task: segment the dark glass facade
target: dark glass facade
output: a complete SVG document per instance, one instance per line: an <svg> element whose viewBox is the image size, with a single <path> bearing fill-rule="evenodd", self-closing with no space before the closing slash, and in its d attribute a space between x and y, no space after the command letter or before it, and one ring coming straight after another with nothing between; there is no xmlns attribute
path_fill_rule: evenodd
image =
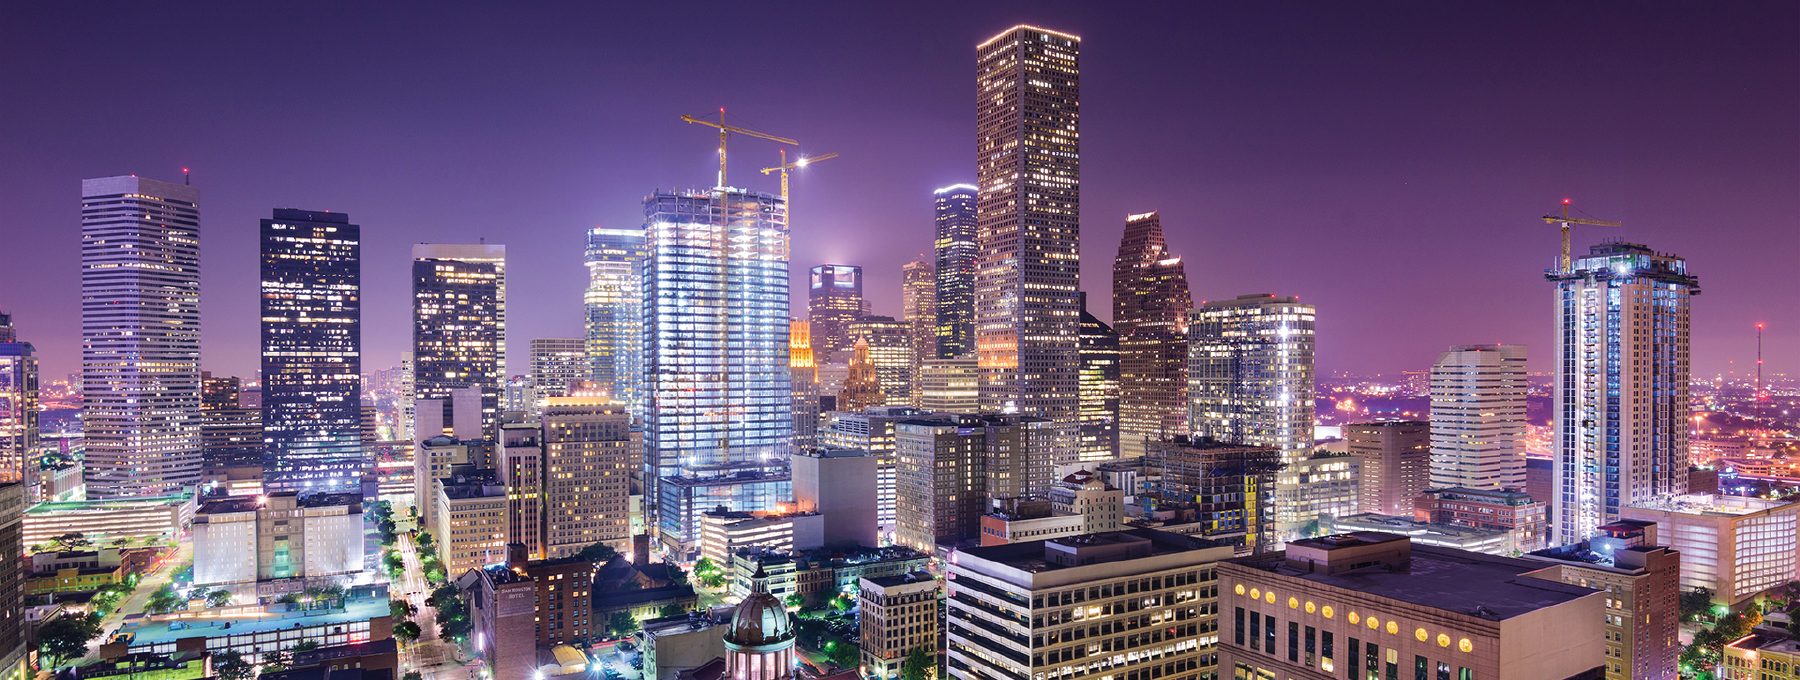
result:
<svg viewBox="0 0 1800 680"><path fill-rule="evenodd" d="M271 219L261 220L262 424L264 443L264 488L270 492L319 493L359 489L363 464L360 397L360 226L349 223L348 214L276 208Z"/></svg>
<svg viewBox="0 0 1800 680"><path fill-rule="evenodd" d="M974 353L974 311L975 264L977 255L976 210L977 189L971 185L954 185L935 191L935 228L936 312L937 358L955 358Z"/></svg>

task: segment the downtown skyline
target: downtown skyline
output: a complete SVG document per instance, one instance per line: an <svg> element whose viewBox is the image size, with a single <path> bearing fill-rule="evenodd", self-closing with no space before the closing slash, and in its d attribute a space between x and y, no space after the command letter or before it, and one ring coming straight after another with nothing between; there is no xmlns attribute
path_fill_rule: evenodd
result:
<svg viewBox="0 0 1800 680"><path fill-rule="evenodd" d="M52 85L101 73L106 41L136 9L97 22L97 37L71 42L66 18L44 17L42 35L3 27L7 63L29 63L0 81L50 106L0 109L0 125L37 133L1 142L0 193L14 209L0 221L0 290L27 291L0 300L38 352L46 381L79 370L77 180L126 173L172 182L188 166L202 195L203 370L247 377L257 364L255 310L256 222L275 207L349 211L364 228L365 370L392 367L410 346L407 251L414 242L506 244L513 265L507 374L525 374L530 337L580 337L586 276L580 249L587 229L641 227L641 200L654 189L700 189L712 183L713 136L676 118L726 107L729 121L800 139L803 153L842 152L838 160L794 177L793 271L833 262L863 267L874 314L900 317L900 266L931 249L933 189L973 180L970 56L976 42L1023 21L1083 37L1084 180L1082 286L1096 315L1110 322L1111 260L1127 213L1160 212L1171 250L1184 255L1195 304L1266 291L1320 307L1319 375L1423 370L1450 344L1521 343L1533 347L1531 370L1549 370L1551 286L1541 277L1556 253L1555 229L1536 219L1566 196L1589 215L1626 221L1627 230L1577 229L1575 251L1614 235L1687 258L1706 278L1708 294L1694 308L1694 378L1752 366L1755 321L1771 321L1765 346L1770 374L1796 371L1795 303L1777 272L1796 246L1795 131L1783 121L1797 101L1793 40L1717 41L1738 32L1764 30L1749 17L1694 16L1679 35L1638 16L1575 12L1543 25L1473 9L1379 12L1390 23L1349 42L1345 16L1272 12L1288 32L1326 41L1312 50L1259 61L1257 52L1228 50L1268 31L1247 8L1150 25L1069 7L972 9L956 21L822 10L802 23L887 24L898 31L864 45L839 35L752 65L790 74L772 96L735 83L619 102L612 98L684 67L631 60L624 45L581 46L537 13L494 27L516 51L487 71L466 61L491 46L429 64L354 42L399 21L383 14L345 23L354 56L417 70L428 83L469 75L475 96L437 112L424 89L385 94L346 57L309 55L316 63L260 54L251 59L285 84L342 93L366 116L346 124L201 97L182 112L116 117ZM183 46L149 54L137 69L182 68L206 84L242 83L246 101L260 96L249 66L208 65L199 55L245 48L220 32L250 18L228 14L183 28ZM774 143L734 139L732 185L773 192ZM572 53L597 76L591 89L542 74L509 84L505 70ZM1437 59L1369 45L1429 24L1440 30ZM838 53L893 81L881 96L819 61ZM1137 35L1205 35L1217 44L1184 51ZM753 50L756 40L723 31L702 53ZM1161 64L1199 58L1208 68L1171 77ZM888 56L892 41L930 34L930 45ZM455 33L471 14L455 10L432 27ZM804 315L804 280L794 276L791 314ZM507 92L541 106L527 113L504 105ZM423 30L395 35L394 44L426 44ZM172 103L185 91L180 83L148 99ZM24 61L33 44L62 61ZM554 34L541 45L520 42L537 31ZM272 166L267 158L286 153L300 162ZM1705 68L1668 70L1668 64L1696 60ZM1568 47L1552 39L1572 34L1588 41ZM61 112L82 125L44 119ZM317 18L285 16L301 28Z"/></svg>

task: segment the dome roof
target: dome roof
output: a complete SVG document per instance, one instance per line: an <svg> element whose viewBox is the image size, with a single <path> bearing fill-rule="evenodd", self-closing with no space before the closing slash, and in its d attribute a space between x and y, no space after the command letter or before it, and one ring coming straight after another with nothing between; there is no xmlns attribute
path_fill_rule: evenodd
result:
<svg viewBox="0 0 1800 680"><path fill-rule="evenodd" d="M757 572L752 578L752 591L734 610L729 628L724 637L725 643L739 647L759 647L791 642L794 638L794 629L791 617L781 602L766 590L766 574L759 565Z"/></svg>

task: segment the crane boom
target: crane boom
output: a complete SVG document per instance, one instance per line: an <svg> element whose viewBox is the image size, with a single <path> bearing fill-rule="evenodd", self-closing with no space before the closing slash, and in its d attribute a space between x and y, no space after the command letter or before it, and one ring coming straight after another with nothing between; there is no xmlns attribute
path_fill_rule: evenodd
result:
<svg viewBox="0 0 1800 680"><path fill-rule="evenodd" d="M1623 222L1578 218L1572 218L1568 215L1570 200L1564 199L1562 209L1562 215L1559 217L1553 214L1545 214L1542 218L1546 223L1561 224L1561 256L1560 263L1562 271L1569 271L1571 267L1570 244L1570 226L1576 224L1593 226L1624 227Z"/></svg>
<svg viewBox="0 0 1800 680"><path fill-rule="evenodd" d="M788 169L804 167L810 163L837 157L838 153L831 153L810 157L801 157L793 163L787 163L785 159L785 150L781 150L782 165L775 167L761 169L760 172L765 175L778 170L781 172L781 196L785 204L789 199L789 192ZM791 203L788 208L791 214Z"/></svg>
<svg viewBox="0 0 1800 680"><path fill-rule="evenodd" d="M723 119L724 111L720 109L720 122L715 123L683 114L680 118L686 122L701 124L719 129L719 155L720 167L718 181L718 186L726 186L727 156L727 138L729 133L737 133L792 145L798 146L799 142L795 140L759 132L725 124Z"/></svg>

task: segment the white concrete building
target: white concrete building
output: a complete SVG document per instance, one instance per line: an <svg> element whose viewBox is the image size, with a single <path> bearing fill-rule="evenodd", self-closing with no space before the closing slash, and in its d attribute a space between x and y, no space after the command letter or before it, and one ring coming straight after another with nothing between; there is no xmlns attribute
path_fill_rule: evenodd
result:
<svg viewBox="0 0 1800 680"><path fill-rule="evenodd" d="M1735 605L1762 592L1800 578L1800 504L1744 497L1695 494L1677 496L1620 510L1623 519L1656 522L1658 540L1682 554L1681 587L1685 590L1702 587L1713 590L1715 601Z"/></svg>
<svg viewBox="0 0 1800 680"><path fill-rule="evenodd" d="M1440 355L1430 372L1430 433L1431 445L1430 484L1432 488L1521 489L1525 486L1524 438L1526 427L1528 385L1526 367L1526 346L1514 344L1454 346Z"/></svg>

